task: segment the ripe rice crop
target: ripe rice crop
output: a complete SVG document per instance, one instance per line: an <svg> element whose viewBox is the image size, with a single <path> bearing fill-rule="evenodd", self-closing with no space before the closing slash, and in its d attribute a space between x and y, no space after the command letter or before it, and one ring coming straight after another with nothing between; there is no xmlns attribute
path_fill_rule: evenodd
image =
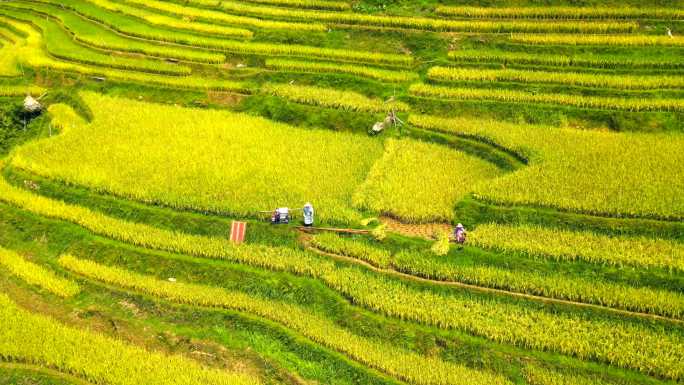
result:
<svg viewBox="0 0 684 385"><path fill-rule="evenodd" d="M318 31L322 32L328 29L323 25L309 21L305 23L282 22L242 16L232 15L214 10L195 8L163 1L151 0L120 0L127 4L132 4L153 10L176 15L182 17L196 18L196 19L242 26L264 29L271 29L295 31ZM109 0L86 0L89 1L105 2Z"/></svg>
<svg viewBox="0 0 684 385"><path fill-rule="evenodd" d="M498 89L454 88L417 83L410 86L409 90L413 95L446 99L463 100L486 100L510 103L529 103L552 104L581 108L615 110L639 112L660 111L680 112L684 110L684 100L672 98L626 98L595 96L588 96L552 93L534 93L526 91Z"/></svg>
<svg viewBox="0 0 684 385"><path fill-rule="evenodd" d="M667 36L655 35L586 35L564 34L513 34L509 37L512 42L526 44L559 45L596 45L619 46L684 46L684 37L680 36L675 36L671 38Z"/></svg>
<svg viewBox="0 0 684 385"><path fill-rule="evenodd" d="M220 370L203 367L193 360L177 355L167 355L146 350L96 332L81 330L66 326L47 316L32 314L16 305L6 294L0 294L0 356L7 360L14 360L52 368L81 377L93 383L105 383L113 385L146 384L173 385L256 385L261 383L257 377L224 369Z"/></svg>
<svg viewBox="0 0 684 385"><path fill-rule="evenodd" d="M76 295L80 290L77 284L69 280L57 276L51 271L33 263L26 261L23 257L12 251L0 247L0 265L29 284L42 288L56 295L63 297L70 297Z"/></svg>
<svg viewBox="0 0 684 385"><path fill-rule="evenodd" d="M17 37L7 30L1 27L0 28L0 34L5 33L9 36L11 36L11 42L9 39L0 49L0 77L17 77L22 74L17 66L16 57L16 53L18 49L23 42L21 38Z"/></svg>
<svg viewBox="0 0 684 385"><path fill-rule="evenodd" d="M398 111L408 111L410 107L406 103L394 101L395 102L386 102L380 99L370 98L358 93L351 91L342 91L330 88L324 88L309 86L304 86L289 84L281 84L269 83L261 86L261 92L284 98L291 101L299 103L329 108L335 108L352 111L379 113L384 113L394 109Z"/></svg>
<svg viewBox="0 0 684 385"><path fill-rule="evenodd" d="M347 10L351 8L350 4L344 1L324 0L245 0L251 3L264 4L286 7L297 8L317 9L338 10ZM188 0L187 3L197 5L204 7L219 7L221 0Z"/></svg>
<svg viewBox="0 0 684 385"><path fill-rule="evenodd" d="M459 263L451 257L437 257L432 252L408 250L392 255L388 250L372 245L365 241L341 237L334 234L326 233L312 237L311 243L317 248L324 251L362 260L380 268L387 268L424 278L441 281L460 282L479 286L560 299L676 318L684 318L684 296L680 293L643 287L632 287L595 278L587 279L555 273L515 270L497 266Z"/></svg>
<svg viewBox="0 0 684 385"><path fill-rule="evenodd" d="M598 87L621 89L647 89L670 88L684 88L684 77L680 76L655 75L645 76L618 74L583 73L522 70L514 69L490 69L443 67L438 66L429 68L428 78L440 81L481 81L494 82L503 81L530 83L549 83L575 86Z"/></svg>
<svg viewBox="0 0 684 385"><path fill-rule="evenodd" d="M563 261L582 260L595 263L621 266L625 265L646 268L656 267L675 270L684 271L684 244L669 240L638 237L612 237L585 232L579 232L525 225L516 226L495 224L478 225L476 230L471 232L469 241L476 245L504 251L517 252L532 256L541 256Z"/></svg>
<svg viewBox="0 0 684 385"><path fill-rule="evenodd" d="M59 262L62 266L83 276L110 284L142 292L178 303L229 309L251 313L281 324L323 345L345 354L355 360L410 383L422 385L451 385L467 377L472 384L512 384L501 376L445 362L436 357L430 358L383 343L356 335L325 318L315 315L301 307L277 301L263 299L243 293L220 288L180 282L173 283L164 281L118 268L101 265L94 262L65 255L60 258Z"/></svg>
<svg viewBox="0 0 684 385"><path fill-rule="evenodd" d="M28 14L18 14L14 12L3 10L14 17L30 22L41 30L44 42L44 46L51 56L62 60L121 69L173 75L189 75L191 71L187 66L171 64L158 60L151 60L144 58L130 58L108 54L76 44L66 32L58 26L55 22ZM0 15L0 21L5 19Z"/></svg>
<svg viewBox="0 0 684 385"><path fill-rule="evenodd" d="M370 263L375 266L385 268L390 265L391 253L388 251L378 247L373 247L364 242L355 241L351 239L344 238L332 233L318 234L311 238L311 242L315 247L328 252L350 257L359 259Z"/></svg>
<svg viewBox="0 0 684 385"><path fill-rule="evenodd" d="M448 221L452 219L455 204L470 192L477 183L499 176L501 172L493 165L480 159L444 146L409 140L397 140L391 139L386 142L385 153L372 168L366 180L357 190L353 198L354 205L360 208L389 214L413 222Z"/></svg>
<svg viewBox="0 0 684 385"><path fill-rule="evenodd" d="M417 74L405 71L396 71L370 67L362 65L355 65L330 62L315 62L285 59L270 59L266 60L266 67L283 71L311 72L338 73L366 77L382 81L393 82L405 82L415 80L418 76Z"/></svg>
<svg viewBox="0 0 684 385"><path fill-rule="evenodd" d="M392 260L392 264L396 270L422 277L444 281L453 281L515 292L584 303L680 319L684 318L684 295L677 292L618 284L595 278L588 279L569 277L563 274L548 273L514 270L492 266L474 266L451 263L446 259L441 259L432 255L420 255L414 252L404 252L396 255ZM481 245L481 243L470 242L474 245Z"/></svg>
<svg viewBox="0 0 684 385"><path fill-rule="evenodd" d="M18 39L27 37L22 31L18 30L11 25L3 21L0 21L0 27L3 31L3 38L10 42L15 43Z"/></svg>
<svg viewBox="0 0 684 385"><path fill-rule="evenodd" d="M220 4L222 0L186 0L182 3L196 5L202 7L210 7L208 8L214 7L218 7Z"/></svg>
<svg viewBox="0 0 684 385"><path fill-rule="evenodd" d="M580 21L574 22L516 21L464 21L435 18L375 15L347 12L329 12L313 10L300 10L254 5L228 1L222 1L219 5L221 9L241 15L245 14L303 21L315 21L339 24L379 27L417 29L435 31L462 32L488 32L493 33L516 32L546 32L591 33L629 32L638 28L638 24L633 22L592 22Z"/></svg>
<svg viewBox="0 0 684 385"><path fill-rule="evenodd" d="M0 85L0 96L6 97L9 96L24 96L28 94L36 96L43 94L46 90L42 87L31 85Z"/></svg>
<svg viewBox="0 0 684 385"><path fill-rule="evenodd" d="M11 44L16 43L16 37L12 31L5 25L0 22L0 43L2 43L3 48L7 43Z"/></svg>
<svg viewBox="0 0 684 385"><path fill-rule="evenodd" d="M82 97L86 104L93 107L95 119L89 124L82 124L63 135L27 144L14 159L17 166L41 175L60 179L136 200L182 208L255 217L259 211L282 207L299 207L308 201L314 203L320 220L331 219L354 222L360 216L351 206L351 196L355 187L363 181L374 160L382 154L381 143L359 135L302 129L243 114L226 111L194 109L138 102L128 99L107 97L85 92ZM105 158L99 150L111 147L114 142L122 152L109 152ZM303 144L308 148L306 157L300 157ZM151 136L155 137L154 141L146 140ZM86 141L92 145L82 146Z"/></svg>
<svg viewBox="0 0 684 385"><path fill-rule="evenodd" d="M559 208L563 210L599 215L647 217L665 219L684 219L684 180L681 176L681 166L684 162L684 138L672 135L604 132L569 129L557 129L549 127L470 119L447 119L429 116L411 115L409 119L410 123L421 127L479 139L507 149L529 160L529 166L515 172L479 185L475 192L476 197L489 202Z"/></svg>
<svg viewBox="0 0 684 385"><path fill-rule="evenodd" d="M630 7L580 7L558 6L532 7L481 7L459 6L438 6L435 11L441 15L474 18L494 18L517 19L684 19L684 11L674 8Z"/></svg>
<svg viewBox="0 0 684 385"><path fill-rule="evenodd" d="M406 283L383 277L371 280L367 274L357 274L351 269L345 269L327 278L328 284L353 299L355 303L379 312L404 319L437 325L443 328L455 328L499 342L515 344L530 349L555 351L585 360L597 360L621 367L630 367L648 373L661 375L668 378L681 378L684 365L681 361L684 345L684 336L675 328L649 327L642 323L595 318L579 313L546 311L519 303L473 296L455 291L445 294L411 288ZM676 358L671 353L681 357Z"/></svg>
<svg viewBox="0 0 684 385"><path fill-rule="evenodd" d="M684 338L679 331L638 323L593 317L583 313L550 312L520 303L511 303L493 298L473 298L469 293L456 291L444 295L409 286L404 283L367 273L355 268L342 268L331 261L297 250L256 245L233 246L228 240L179 233L116 219L84 208L45 198L11 186L0 178L0 200L4 201L36 214L76 223L98 234L110 237L139 246L206 257L223 259L317 278L349 298L355 303L390 316L445 328L453 328L503 343L509 343L531 349L550 350L584 359L593 359L677 380L684 377Z"/></svg>
<svg viewBox="0 0 684 385"><path fill-rule="evenodd" d="M149 41L128 38L116 33L105 27L89 21L78 15L57 7L41 4L7 3L13 8L23 10L37 10L44 11L58 20L66 30L72 34L74 39L81 43L105 50L136 53L167 59L169 58L194 62L209 63L221 63L225 61L225 56L219 53L203 51L191 48L164 44L155 44ZM172 34L155 31L154 35L166 36L165 41L173 41ZM143 27L144 23L137 22L138 27ZM0 13L6 13L4 9L0 9ZM148 39L152 36L140 36Z"/></svg>
<svg viewBox="0 0 684 385"><path fill-rule="evenodd" d="M16 35L9 26L5 25L0 19L0 43L2 44L1 48L5 47L8 44L15 44L19 38Z"/></svg>
<svg viewBox="0 0 684 385"><path fill-rule="evenodd" d="M667 69L684 67L684 63L673 61L657 61L639 58L611 56L581 55L575 55L537 54L526 52L512 52L492 50L484 50L467 49L463 50L451 51L448 54L450 59L459 62L492 63L553 66L564 67L591 67L611 69L620 68L652 68Z"/></svg>
<svg viewBox="0 0 684 385"><path fill-rule="evenodd" d="M11 45L7 45L0 47L0 77L14 77L22 75L16 65L17 64L14 55L14 47Z"/></svg>
<svg viewBox="0 0 684 385"><path fill-rule="evenodd" d="M174 31L161 31L131 18L126 18L119 14L106 12L102 9L70 0L65 0L65 4L59 4L69 8L80 14L104 24L124 34L155 40L173 42L192 46L243 54L294 56L312 58L319 58L355 62L362 62L403 66L407 66L413 64L413 59L410 55L349 50L292 44L279 44L255 42L245 42L198 35L184 34ZM81 30L89 30L93 26L81 18L57 7L33 3L29 6L21 5L33 9L39 9L59 17L62 22L71 30L78 32L75 38L79 38ZM185 53L180 59L191 61L208 61L203 57L196 57L195 53L209 55L214 60L224 61L224 57L214 52L184 49L194 54ZM146 54L152 56L164 56L157 53L157 45L147 42L144 49L142 45L134 45L135 52ZM97 36L106 36L112 32L106 29L97 31ZM14 7L19 7L22 3L11 3ZM121 48L118 38L116 48ZM86 42L93 40L86 38Z"/></svg>
<svg viewBox="0 0 684 385"><path fill-rule="evenodd" d="M79 115L69 106L65 104L53 104L48 109L49 116L53 125L60 130L60 134L66 133L76 127L85 124L84 119ZM1 162L0 166L2 166Z"/></svg>
<svg viewBox="0 0 684 385"><path fill-rule="evenodd" d="M10 3L14 7L21 7L46 14L59 16L63 22L68 21L67 25L70 30L77 31L86 28L87 20L78 21L78 18L74 19L72 12L84 18L98 22L122 34L162 42L168 42L198 47L210 47L219 45L226 39L221 37L214 37L183 32L175 29L163 29L158 26L154 26L143 23L137 18L128 16L122 13L109 11L89 3L72 0L65 0L58 2L54 0L41 0L41 3L32 3L28 5L20 3Z"/></svg>
<svg viewBox="0 0 684 385"><path fill-rule="evenodd" d="M265 4L297 8L319 9L334 10L340 11L345 10L349 10L351 7L349 3L342 1L320 0L246 0L252 3ZM218 6L219 2L214 2Z"/></svg>
<svg viewBox="0 0 684 385"><path fill-rule="evenodd" d="M124 4L117 3L106 0L86 0L89 2L101 8L114 12L119 12L131 16L139 18L152 25L192 31L201 33L219 35L236 38L249 38L253 37L253 33L249 30L213 24L203 23L195 21L190 21L180 18L176 18L147 11L143 9L131 7Z"/></svg>
<svg viewBox="0 0 684 385"><path fill-rule="evenodd" d="M21 62L38 69L46 69L71 72L85 75L98 76L103 76L111 80L127 82L141 83L166 87L199 89L223 91L249 91L245 84L227 80L209 79L191 76L177 77L134 72L88 66L58 61L47 56L42 50L43 43L41 35L29 25L8 19L15 26L27 34L26 40L20 45L14 46L11 53L10 64L15 65Z"/></svg>
<svg viewBox="0 0 684 385"><path fill-rule="evenodd" d="M526 365L523 370L523 374L529 385L614 385L614 382L607 382L599 378L580 375L577 373L566 373L541 367L530 365Z"/></svg>

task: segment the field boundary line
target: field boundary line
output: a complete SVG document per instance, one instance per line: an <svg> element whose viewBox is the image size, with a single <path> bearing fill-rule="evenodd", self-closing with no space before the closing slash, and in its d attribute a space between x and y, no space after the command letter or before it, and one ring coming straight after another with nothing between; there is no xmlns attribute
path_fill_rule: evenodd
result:
<svg viewBox="0 0 684 385"><path fill-rule="evenodd" d="M83 46L106 53L116 53L124 55L148 57L164 61L172 59L181 63L190 63L210 66L223 64L225 61L225 52L207 47L202 47L161 40L156 40L148 38L127 34L95 19L93 19L69 7L65 7L64 11L72 13L87 22L93 23L123 38L141 41L152 45L182 48L196 51L200 53L206 53L223 54L224 61L220 63L214 63L205 61L189 60L180 58L176 58L157 56L145 53L130 51L123 51L112 48L106 48L95 46L79 38L77 32L66 26L59 17L51 15L39 10L31 10L32 13L51 19L70 35L73 41ZM36 0L38 4L50 6L55 6L54 4ZM22 11L22 9L10 6L10 10ZM21 20L21 22L28 23L35 26L32 21ZM1 0L0 2L0 8L4 8ZM7 18L12 16L5 15Z"/></svg>
<svg viewBox="0 0 684 385"><path fill-rule="evenodd" d="M156 56L148 53L133 51L122 51L114 48L95 46L79 38L78 33L65 25L59 17L48 14L41 10L30 10L35 14L53 19L63 29L69 34L75 42L83 46L105 53L117 53L130 56L139 56L166 61L170 59L179 63L197 64L211 67L226 63L227 53L239 56L252 56L281 59L290 58L316 60L326 60L326 55L311 56L304 53L288 53L284 54L252 51L248 52L216 45L206 46L193 45L176 41L158 40L124 32L106 23L91 17L74 8L66 7L62 10L73 14L88 22L93 23L125 39L129 39L138 41L162 48L175 48L184 49L202 54L223 55L223 62L212 62L205 60L191 60L187 58ZM403 63L397 60L388 62L384 61L345 58L341 57L332 59L334 63L338 63L354 65L382 66L382 69L398 71L411 69L414 64L414 56L406 55L410 62ZM53 3L42 0L30 0L29 3L33 2L48 7L57 7ZM246 41L231 39L223 39L229 42L234 42L238 44L260 44L260 42ZM300 48L327 49L324 47L292 44ZM369 53L372 51L361 51L351 50L355 53ZM24 10L9 6L9 10ZM0 1L0 8L2 8L2 1Z"/></svg>
<svg viewBox="0 0 684 385"><path fill-rule="evenodd" d="M469 284L457 281L447 281L430 279L406 273L390 268L381 268L367 262L358 259L324 251L316 247L311 245L307 238L302 242L307 250L311 251L317 254L352 263L363 266L375 272L411 281L449 287L456 287L491 294L496 294L519 298L526 299L538 302L572 306L604 311L637 318L648 319L669 322L680 325L684 325L684 320L652 314L619 309L599 305L541 296Z"/></svg>
<svg viewBox="0 0 684 385"><path fill-rule="evenodd" d="M357 365L366 371L395 381L402 384L417 383L399 373L393 373L391 367L384 368L358 356L352 352L345 351L342 345L335 346L335 342L329 342L323 339L319 340L314 333L308 332L286 321L272 315L264 314L253 308L215 303L197 303L171 298L162 294L151 292L143 288L128 286L99 277L95 277L67 266L62 266L68 273L93 285L99 286L111 291L142 297L168 306L189 308L196 310L215 312L229 312L236 313L241 316L255 318L258 322L265 323L280 329L286 334L299 338L319 349L325 350L327 354L335 355L353 365ZM206 288L214 288L229 293L232 290L219 286L213 286L185 281L181 285L199 286ZM429 358L423 354L413 350L403 348L392 345L404 353L413 354L421 358ZM359 338L368 338L351 331L347 328L336 324L339 329ZM273 299L258 299L256 300L277 302L286 306L305 308ZM318 317L325 320L330 321L327 316L313 313L306 314L313 318ZM440 362L453 365L461 365L453 361L445 361L441 358L437 358ZM132 274L160 280L158 278L136 272ZM115 266L102 265L108 268L112 267L130 272L130 270ZM251 294L237 291L243 295L253 298ZM78 258L97 264L101 263L91 260ZM367 311L377 315L374 311L361 307ZM486 373L479 369L468 369ZM353 303L349 302L350 306L359 306ZM436 384L433 382L426 382L427 385ZM507 382L503 385L511 384Z"/></svg>

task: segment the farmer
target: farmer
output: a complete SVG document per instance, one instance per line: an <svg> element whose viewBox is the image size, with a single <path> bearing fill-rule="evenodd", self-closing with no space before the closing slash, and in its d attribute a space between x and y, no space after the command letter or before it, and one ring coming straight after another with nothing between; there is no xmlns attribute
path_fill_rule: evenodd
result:
<svg viewBox="0 0 684 385"><path fill-rule="evenodd" d="M304 222L304 226L309 227L313 226L314 222L314 209L312 205L312 204L307 202L304 206L303 210Z"/></svg>
<svg viewBox="0 0 684 385"><path fill-rule="evenodd" d="M456 240L456 242L460 244L464 244L466 240L466 231L464 227L460 222L456 227L454 232L454 236Z"/></svg>

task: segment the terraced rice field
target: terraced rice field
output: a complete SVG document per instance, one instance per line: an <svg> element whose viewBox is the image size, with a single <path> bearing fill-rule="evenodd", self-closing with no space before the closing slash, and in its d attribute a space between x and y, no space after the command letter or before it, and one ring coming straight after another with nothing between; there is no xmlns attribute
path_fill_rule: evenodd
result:
<svg viewBox="0 0 684 385"><path fill-rule="evenodd" d="M680 0L549 2L506 0L489 4L469 1L273 0L7 0L0 7L0 384L293 384L376 385L669 385L684 383L684 40L684 4ZM232 221L247 222L244 243L230 240ZM289 224L270 224L273 210L290 207ZM448 242L456 223L466 225L465 244ZM314 206L314 228L303 228L305 203Z"/></svg>

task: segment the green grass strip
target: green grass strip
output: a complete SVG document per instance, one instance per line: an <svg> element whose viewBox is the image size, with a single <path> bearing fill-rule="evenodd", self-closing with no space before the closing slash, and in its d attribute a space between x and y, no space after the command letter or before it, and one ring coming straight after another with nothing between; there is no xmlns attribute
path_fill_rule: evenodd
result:
<svg viewBox="0 0 684 385"><path fill-rule="evenodd" d="M14 275L20 278L29 284L42 288L56 295L63 297L70 297L78 294L80 290L78 285L74 282L57 276L53 272L38 265L27 261L20 255L10 250L0 247L0 265L7 269Z"/></svg>
<svg viewBox="0 0 684 385"><path fill-rule="evenodd" d="M548 310L530 304L507 302L500 299L474 296L466 292L437 293L351 267L341 267L324 258L288 248L277 248L255 245L235 246L225 239L189 235L116 219L84 208L38 196L11 186L4 179L0 183L0 200L40 215L76 223L97 234L144 247L211 258L224 259L279 271L286 271L319 279L357 304L390 316L450 329L457 329L498 342L512 344L530 349L549 350L577 357L584 360L595 360L676 380L684 378L684 336L676 330L659 325L591 316L587 313L573 313Z"/></svg>
<svg viewBox="0 0 684 385"><path fill-rule="evenodd" d="M264 299L240 292L221 288L180 282L172 283L118 268L101 265L94 262L66 255L59 258L60 265L76 273L89 278L151 295L175 302L184 304L222 308L246 312L269 319L297 332L318 343L342 353L357 361L413 384L426 385L449 385L460 382L461 378L468 378L471 384L494 385L512 384L501 376L443 361L437 357L427 357L386 344L356 335L325 318L315 315L301 307L277 301Z"/></svg>
<svg viewBox="0 0 684 385"><path fill-rule="evenodd" d="M650 111L664 111L679 112L684 111L684 100L680 99L660 98L654 98L646 99L588 96L553 93L533 93L526 91L494 89L455 88L417 83L410 86L409 90L412 95L419 96L458 100L486 100L510 103L533 103L562 105L583 108L641 112Z"/></svg>
<svg viewBox="0 0 684 385"><path fill-rule="evenodd" d="M245 374L203 367L194 361L177 355L167 355L146 350L103 335L96 332L80 330L62 324L49 317L32 314L20 308L4 294L0 294L0 357L58 369L58 370L84 378L95 383L106 383L112 385L148 384L171 385L255 385L261 383L258 378Z"/></svg>

